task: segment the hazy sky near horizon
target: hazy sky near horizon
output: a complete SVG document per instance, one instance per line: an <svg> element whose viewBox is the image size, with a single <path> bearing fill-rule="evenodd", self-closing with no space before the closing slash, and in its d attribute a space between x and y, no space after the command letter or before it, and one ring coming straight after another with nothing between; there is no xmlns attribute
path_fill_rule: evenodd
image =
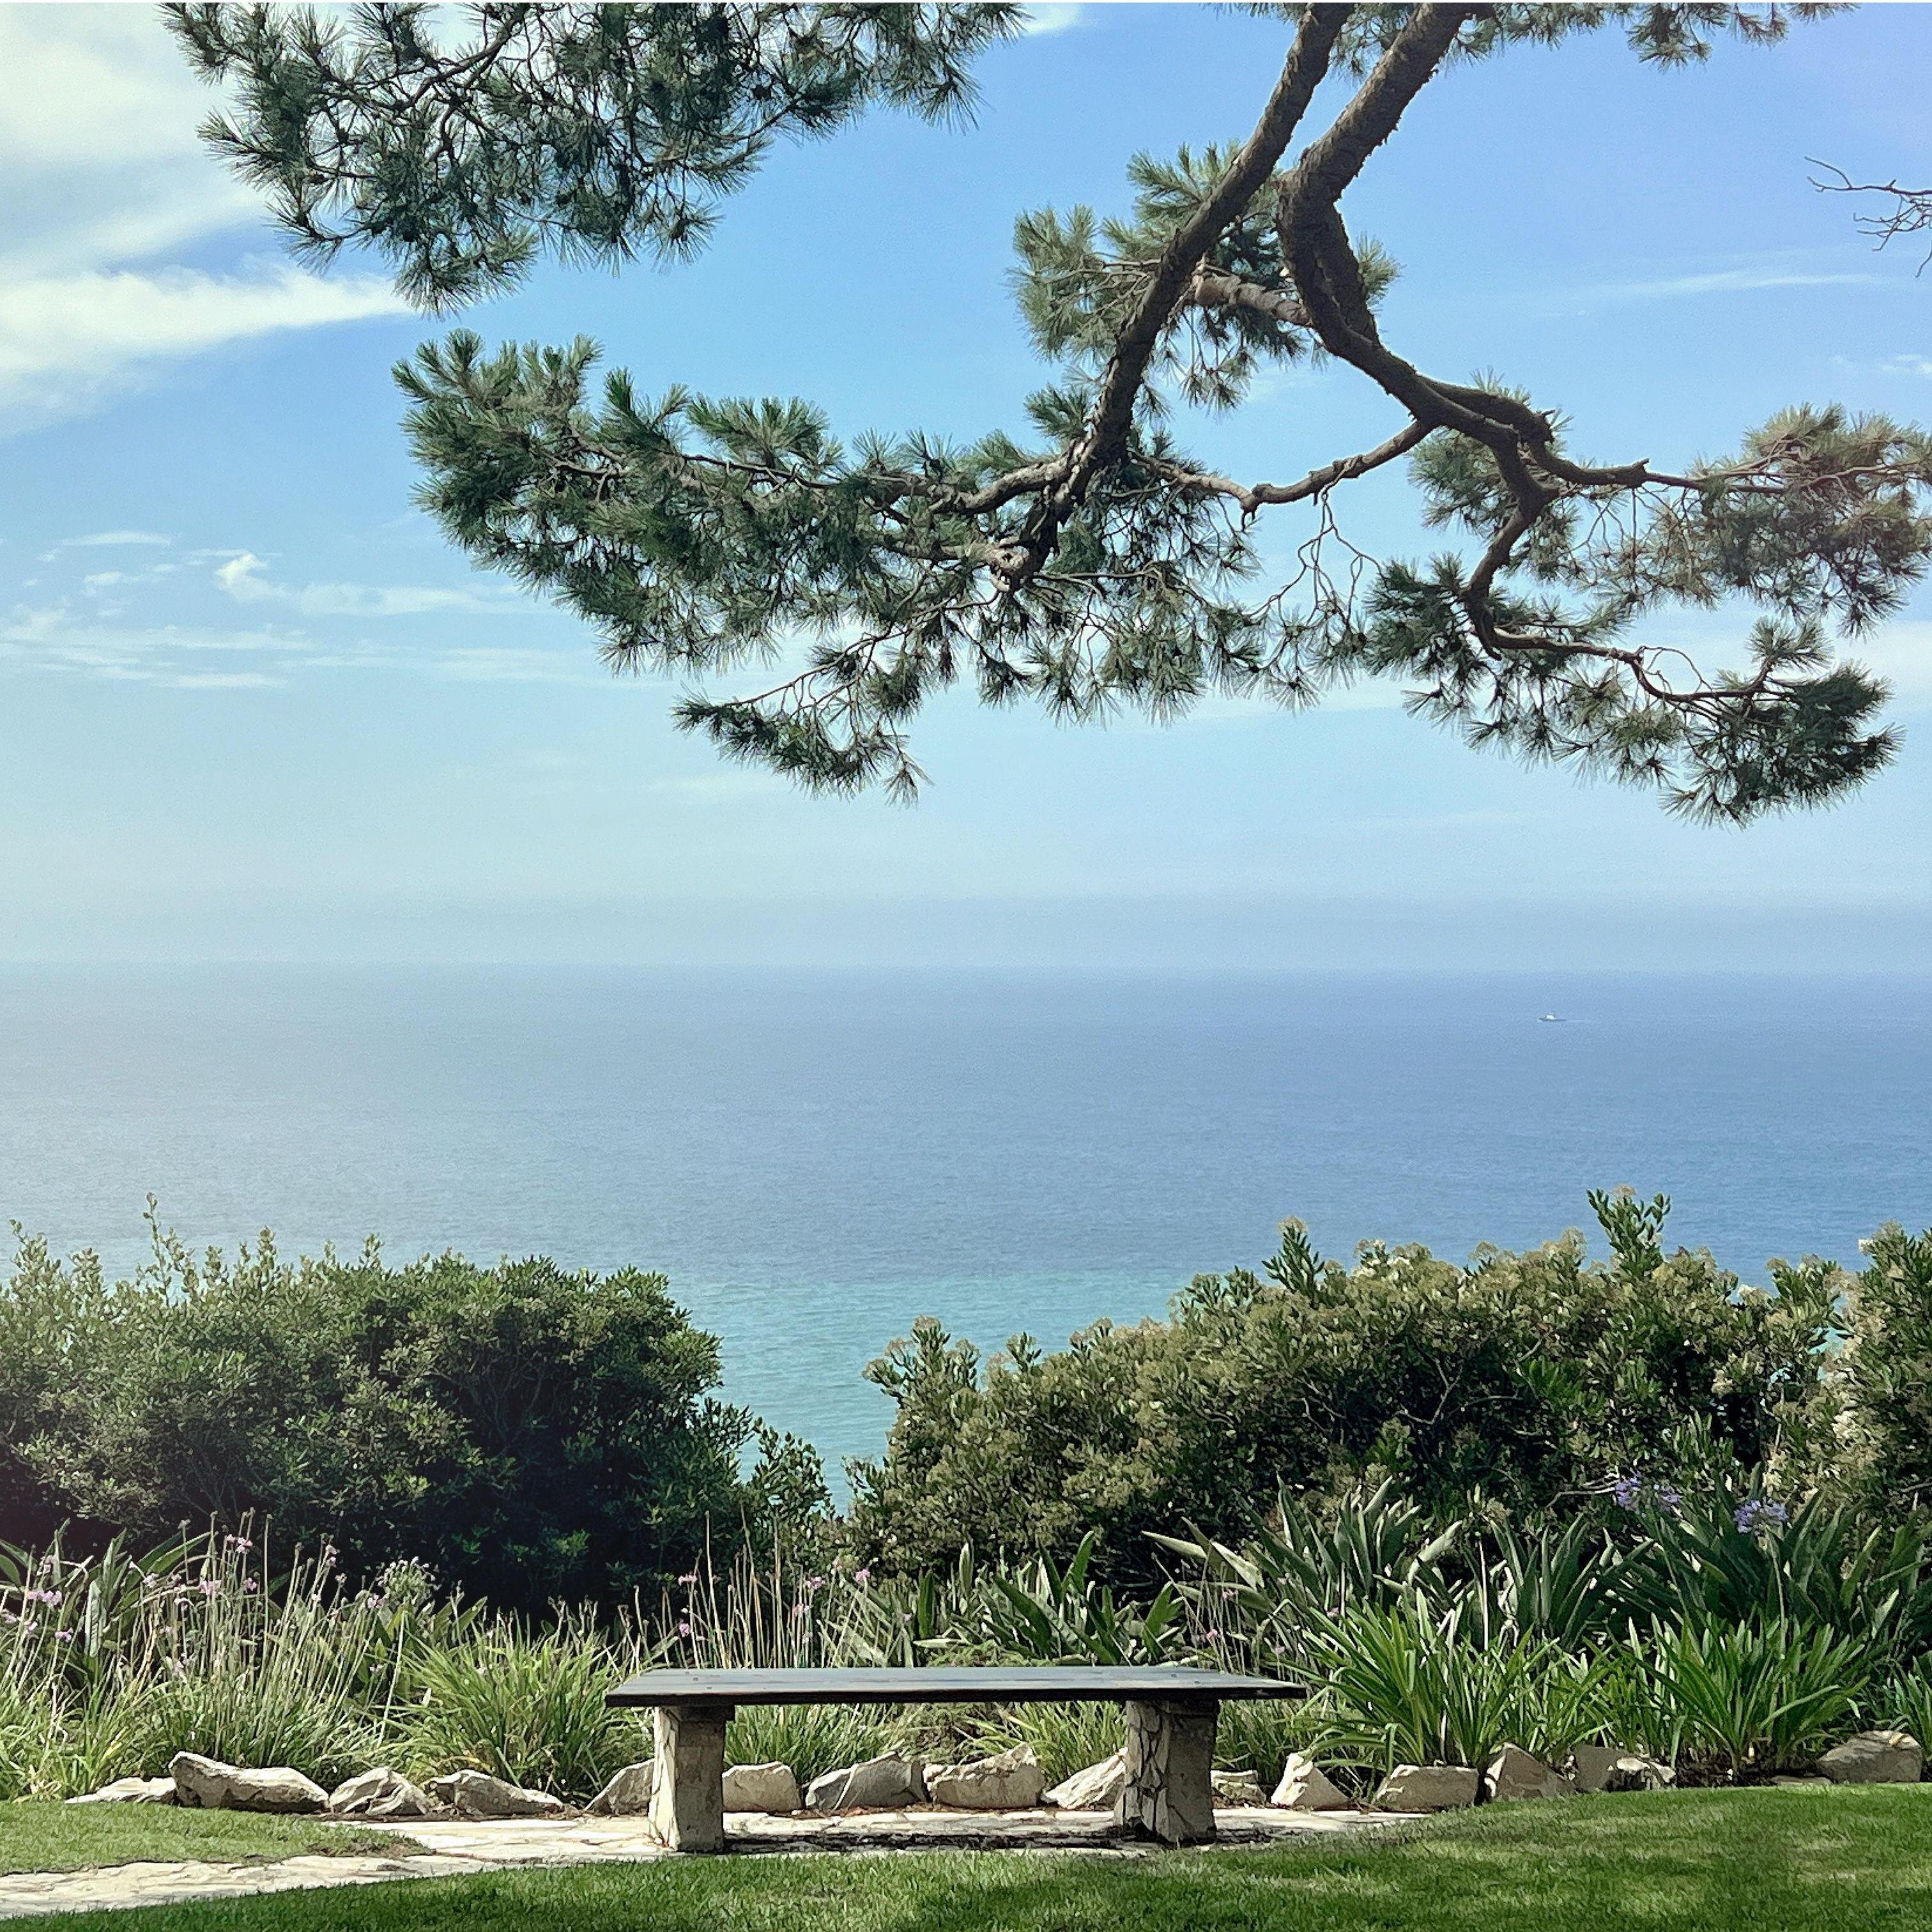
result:
<svg viewBox="0 0 1932 1932"><path fill-rule="evenodd" d="M194 140L208 100L146 6L0 5L0 693L9 757L0 824L0 959L301 958L1168 965L1902 967L1932 957L1932 595L1860 647L1894 680L1906 748L1891 771L1835 810L1725 831L1674 822L1647 796L1481 755L1402 714L1395 690L1358 689L1304 715L1217 702L1179 725L1076 729L948 700L920 722L923 802L814 799L717 758L669 724L670 682L612 679L581 624L470 566L416 509L390 365L444 326L407 311L368 262L296 267L250 199ZM1932 278L1906 247L1874 254L1844 200L1814 191L1808 156L1874 178L1932 178L1932 7L1870 7L1677 74L1642 68L1614 32L1462 68L1432 88L1349 200L1350 220L1402 263L1384 324L1406 354L1446 375L1494 372L1567 412L1592 454L1678 463L1721 453L1779 406L1810 400L1932 418ZM545 266L524 290L460 317L489 340L596 338L640 385L812 398L844 432L918 427L962 438L1008 425L1042 377L1006 292L1013 216L1047 202L1121 208L1129 155L1244 134L1280 62L1286 28L1202 7L1097 5L1043 9L1039 32L986 58L977 124L962 131L880 114L825 142L777 150L694 264L610 273ZM1346 370L1272 377L1238 416L1189 427L1193 445L1242 476L1287 476L1387 432L1386 410ZM1383 555L1426 553L1412 493L1392 476L1341 506L1349 534Z"/></svg>

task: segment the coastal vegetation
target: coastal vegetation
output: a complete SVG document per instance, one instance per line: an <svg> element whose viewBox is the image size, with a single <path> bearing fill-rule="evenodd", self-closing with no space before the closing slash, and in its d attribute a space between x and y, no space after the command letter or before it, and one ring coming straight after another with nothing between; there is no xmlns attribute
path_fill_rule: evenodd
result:
<svg viewBox="0 0 1932 1932"><path fill-rule="evenodd" d="M373 1243L356 1257L284 1259L270 1234L233 1256L195 1256L155 1226L150 1263L131 1280L109 1283L89 1254L63 1262L35 1239L22 1239L0 1300L0 1540L32 1545L63 1528L70 1546L96 1546L117 1532L145 1546L177 1536L182 1524L270 1520L288 1544L332 1550L346 1568L365 1579L400 1556L501 1607L540 1610L554 1599L617 1600L688 1569L710 1538L745 1520L816 1504L815 1466L717 1396L718 1346L672 1300L664 1276L632 1269L601 1276L532 1258L483 1267L449 1254L392 1268Z"/></svg>
<svg viewBox="0 0 1932 1932"><path fill-rule="evenodd" d="M117 1287L26 1240L0 1300L4 1452L48 1513L80 1496L60 1531L0 1556L0 1797L68 1796L165 1766L175 1751L298 1768L325 1786L375 1762L422 1777L465 1766L580 1800L647 1749L635 1720L603 1705L613 1678L653 1661L741 1664L1208 1661L1306 1684L1303 1702L1229 1708L1220 1741L1226 1762L1271 1780L1298 1750L1360 1792L1396 1762L1476 1763L1513 1743L1554 1762L1593 1742L1640 1752L1686 1783L1749 1783L1796 1768L1862 1726L1932 1734L1932 1516L1923 1508L1932 1238L1882 1229L1856 1275L1815 1259L1774 1269L1771 1291L1742 1287L1701 1254L1664 1250L1664 1202L1597 1196L1610 1256L1593 1262L1575 1234L1522 1256L1481 1250L1466 1267L1372 1244L1350 1268L1321 1260L1293 1225L1265 1268L1197 1280L1166 1322L1091 1330L1057 1354L1018 1338L989 1365L924 1328L874 1370L902 1405L886 1453L836 1512L808 1454L715 1400L716 1351L650 1275L573 1276L546 1262L284 1263L267 1240L233 1263L194 1264L164 1238L153 1269ZM746 1710L734 1723L734 1758L788 1762L802 1778L893 1747L967 1756L1029 1744L1052 1778L1094 1762L1118 1744L1114 1713L1044 1705L1002 1711ZM155 1538L154 1512L187 1496L196 1518ZM262 1514L279 1496L296 1499L299 1530ZM422 1310L413 1352L383 1338Z"/></svg>

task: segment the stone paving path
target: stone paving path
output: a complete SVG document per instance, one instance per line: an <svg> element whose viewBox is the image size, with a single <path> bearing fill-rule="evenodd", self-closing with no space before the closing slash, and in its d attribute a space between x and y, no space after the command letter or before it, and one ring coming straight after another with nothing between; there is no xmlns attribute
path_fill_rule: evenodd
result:
<svg viewBox="0 0 1932 1932"><path fill-rule="evenodd" d="M244 1896L284 1891L463 1875L524 1867L652 1860L670 1856L640 1818L502 1820L413 1820L398 1830L424 1849L402 1855L303 1856L267 1863L142 1862L67 1873L0 1874L0 1918ZM730 1814L727 1836L734 1852L800 1854L955 1849L981 1850L1034 1850L1128 1856L1151 1856L1156 1848L1118 1839L1109 1813L1046 1810L994 1814L922 1810L822 1818ZM1306 1814L1246 1808L1216 1811L1221 1847L1250 1848L1300 1838L1360 1830L1400 1822L1387 1814Z"/></svg>

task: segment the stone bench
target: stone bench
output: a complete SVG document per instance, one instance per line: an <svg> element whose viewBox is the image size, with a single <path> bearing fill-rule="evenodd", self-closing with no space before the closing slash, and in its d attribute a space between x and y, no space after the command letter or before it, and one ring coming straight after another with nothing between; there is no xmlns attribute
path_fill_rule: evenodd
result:
<svg viewBox="0 0 1932 1932"><path fill-rule="evenodd" d="M1058 1666L880 1670L650 1670L628 1679L608 1696L612 1706L652 1708L657 1765L650 1815L652 1828L674 1850L715 1852L724 1849L723 1784L726 1724L739 1706L1001 1704L1031 1702L1118 1702L1125 1708L1126 1783L1114 1813L1123 1828L1174 1846L1209 1842L1215 1834L1211 1772L1219 1706L1225 1700L1299 1697L1300 1687L1270 1679L1180 1666Z"/></svg>

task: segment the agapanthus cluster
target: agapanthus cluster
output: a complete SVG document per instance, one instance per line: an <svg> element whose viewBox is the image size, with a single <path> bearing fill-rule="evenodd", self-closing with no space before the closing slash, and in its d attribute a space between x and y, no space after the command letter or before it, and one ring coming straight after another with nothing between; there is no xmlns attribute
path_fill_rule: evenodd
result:
<svg viewBox="0 0 1932 1932"><path fill-rule="evenodd" d="M1618 1477L1612 1485L1610 1494L1613 1502L1621 1508L1632 1513L1647 1505L1674 1516L1682 1510L1682 1497L1681 1490L1667 1483L1650 1480L1627 1473Z"/></svg>
<svg viewBox="0 0 1932 1932"><path fill-rule="evenodd" d="M1742 1533L1754 1535L1762 1531L1783 1527L1788 1520L1789 1513L1785 1504L1767 1499L1753 1498L1739 1504L1733 1514L1736 1526Z"/></svg>

